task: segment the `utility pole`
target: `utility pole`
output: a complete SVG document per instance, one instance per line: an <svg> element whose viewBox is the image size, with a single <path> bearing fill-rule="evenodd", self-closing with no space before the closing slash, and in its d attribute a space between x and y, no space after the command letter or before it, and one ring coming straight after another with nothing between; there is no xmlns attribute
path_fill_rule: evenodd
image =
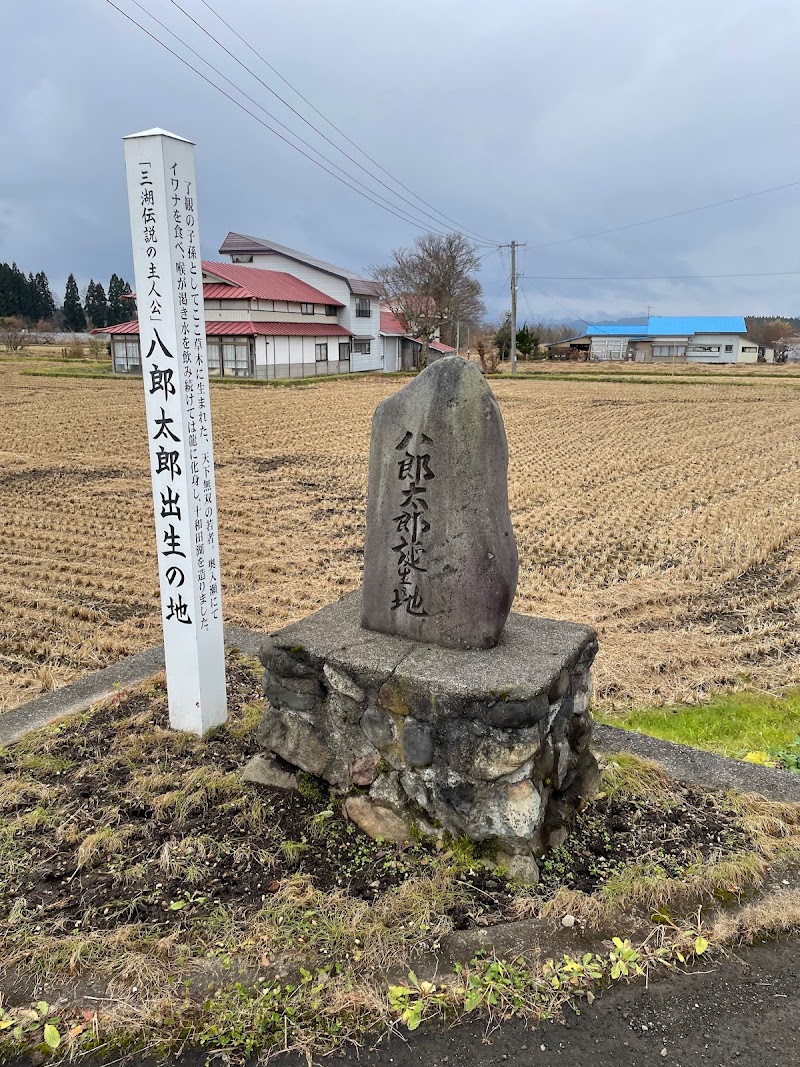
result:
<svg viewBox="0 0 800 1067"><path fill-rule="evenodd" d="M460 356L460 321L457 321L456 326L456 354Z"/></svg>
<svg viewBox="0 0 800 1067"><path fill-rule="evenodd" d="M468 323L467 328L467 359L470 359L471 347L471 337L470 326Z"/></svg>
<svg viewBox="0 0 800 1067"><path fill-rule="evenodd" d="M511 367L511 374L516 375L517 369L516 329L517 313L517 287L516 264L516 250L517 244L513 239L510 243L510 262L511 266L510 275L511 319L510 353Z"/></svg>
<svg viewBox="0 0 800 1067"><path fill-rule="evenodd" d="M512 241L507 245L502 245L497 247L510 249L510 294L511 298L510 327L511 331L510 344L511 372L514 376L517 372L516 326L517 320L517 283L518 277L516 267L516 252L518 248L525 246L525 242Z"/></svg>

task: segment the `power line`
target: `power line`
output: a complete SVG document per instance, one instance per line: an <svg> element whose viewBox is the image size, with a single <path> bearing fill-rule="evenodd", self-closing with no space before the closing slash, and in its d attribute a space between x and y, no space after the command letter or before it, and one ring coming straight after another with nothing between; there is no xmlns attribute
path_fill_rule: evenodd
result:
<svg viewBox="0 0 800 1067"><path fill-rule="evenodd" d="M207 0L201 0L202 5L210 12L258 59L286 85L315 113L362 155L395 183L424 205L428 207L465 234L470 234L487 243L497 244L472 230L467 229L416 193L385 168L354 141L307 98L261 54L228 22L216 10Z"/></svg>
<svg viewBox="0 0 800 1067"><path fill-rule="evenodd" d="M187 67L271 132L312 162L367 199L403 220L427 232L432 232L440 236L446 236L441 232L411 216L404 208L393 204L375 190L371 189L358 179L354 177L293 131L254 99L198 52L185 42L167 26L135 0L131 2L236 91L290 134L294 138L351 181L346 180L326 167L257 116L186 60L110 0L106 0L111 6Z"/></svg>
<svg viewBox="0 0 800 1067"><path fill-rule="evenodd" d="M537 290L546 299L550 299L570 314L572 318L595 328L603 333L608 334L612 333L611 327L599 324L580 315L575 312L557 298L539 289ZM528 296L524 293L526 301Z"/></svg>
<svg viewBox="0 0 800 1067"><path fill-rule="evenodd" d="M763 272L723 274L658 276L550 276L520 275L518 276L529 280L552 281L634 281L657 280L691 280L724 279L759 277L795 276L800 275L800 271L787 271L785 272Z"/></svg>
<svg viewBox="0 0 800 1067"><path fill-rule="evenodd" d="M175 0L170 0L170 3L215 44L248 73L265 89L285 106L328 144L385 189L393 196L398 198L408 205L416 212L428 218L439 226L443 225L440 219L420 208L407 198L395 190L379 177L373 173L333 140L324 133L282 96L270 86L254 71L223 43L187 11ZM307 144L294 131L290 131L303 143ZM492 243L483 238L479 238L482 243ZM279 121L275 116L271 115L274 121ZM212 8L208 8L215 14ZM142 6L137 3L138 7Z"/></svg>
<svg viewBox="0 0 800 1067"><path fill-rule="evenodd" d="M605 235L640 226L667 220L744 200L778 191L800 186L800 179L785 184L760 190L695 207L674 212L668 214L581 235L570 237L532 246L533 250L552 247L563 244Z"/></svg>

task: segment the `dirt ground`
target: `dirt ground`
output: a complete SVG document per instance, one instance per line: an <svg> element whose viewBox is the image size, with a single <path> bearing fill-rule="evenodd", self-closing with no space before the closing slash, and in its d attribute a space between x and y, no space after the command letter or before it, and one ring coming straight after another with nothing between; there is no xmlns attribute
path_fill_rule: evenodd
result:
<svg viewBox="0 0 800 1067"><path fill-rule="evenodd" d="M734 379L724 371L673 384L550 380L536 375L493 381L509 435L511 508L522 562L515 610L590 622L601 632L596 677L600 701L621 704L693 699L738 681L768 689L798 681L798 552L800 548L799 393L790 376L771 373ZM0 711L160 640L157 584L141 382L25 376L22 363L2 360L0 369ZM213 385L212 394L217 459L224 607L227 622L270 631L354 589L360 581L370 417L377 403L404 383L372 376L289 388Z"/></svg>

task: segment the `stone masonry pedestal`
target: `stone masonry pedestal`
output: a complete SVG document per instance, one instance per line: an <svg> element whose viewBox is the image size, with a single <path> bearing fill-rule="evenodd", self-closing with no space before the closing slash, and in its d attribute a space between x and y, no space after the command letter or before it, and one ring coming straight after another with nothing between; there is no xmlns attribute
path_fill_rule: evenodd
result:
<svg viewBox="0 0 800 1067"><path fill-rule="evenodd" d="M590 670L598 645L590 627L511 613L498 644L490 649L453 650L361 628L361 593L355 593L276 633L261 647L265 692L270 704L258 731L262 746L291 765L322 778L345 795L345 812L370 835L402 842L415 828L427 835L446 834L496 844L502 856L513 859L515 867L535 877L535 857L566 839L573 814L597 789L598 769L589 747L592 726Z"/></svg>

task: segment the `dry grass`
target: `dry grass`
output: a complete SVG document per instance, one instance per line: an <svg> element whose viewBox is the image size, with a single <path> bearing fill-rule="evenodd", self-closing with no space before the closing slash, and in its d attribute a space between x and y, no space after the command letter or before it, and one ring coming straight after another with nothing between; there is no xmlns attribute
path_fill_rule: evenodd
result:
<svg viewBox="0 0 800 1067"><path fill-rule="evenodd" d="M492 382L502 408L509 436L511 505L522 561L516 610L589 621L600 630L602 650L597 663L598 697L609 703L695 700L711 690L743 681L768 689L798 681L798 571L800 567L800 440L796 433L800 396L792 383L761 375L739 388L726 373L703 370L704 382L688 385L546 380L546 376ZM153 643L159 638L156 573L141 382L22 377L20 363L0 363L0 598L0 711ZM369 423L374 406L404 383L373 376L291 389L213 387L226 620L266 631L285 624L357 587L362 558Z"/></svg>

